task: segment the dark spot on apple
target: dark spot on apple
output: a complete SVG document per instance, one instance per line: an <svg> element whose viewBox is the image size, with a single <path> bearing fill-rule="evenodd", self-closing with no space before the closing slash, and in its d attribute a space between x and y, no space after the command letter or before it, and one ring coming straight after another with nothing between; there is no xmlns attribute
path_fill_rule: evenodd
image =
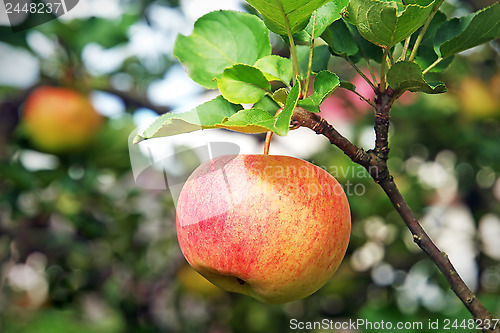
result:
<svg viewBox="0 0 500 333"><path fill-rule="evenodd" d="M241 285L245 284L245 281L239 278L237 278L238 283Z"/></svg>

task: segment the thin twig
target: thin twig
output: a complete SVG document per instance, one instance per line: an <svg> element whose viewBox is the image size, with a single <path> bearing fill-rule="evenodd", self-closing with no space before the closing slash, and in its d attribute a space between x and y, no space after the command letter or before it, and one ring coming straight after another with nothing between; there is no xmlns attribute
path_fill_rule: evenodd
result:
<svg viewBox="0 0 500 333"><path fill-rule="evenodd" d="M345 88L343 89L345 89L355 94L362 100L368 104L373 108L375 108L375 104L370 100L369 100L362 95L358 92L356 90L352 90ZM340 88L343 88L342 85Z"/></svg>
<svg viewBox="0 0 500 333"><path fill-rule="evenodd" d="M349 62L349 63L364 80L373 88L371 89L376 89L376 86L361 70L349 57L344 58Z"/></svg>
<svg viewBox="0 0 500 333"><path fill-rule="evenodd" d="M438 4L436 5L435 6L424 24L416 40L409 58L409 61L413 61L416 57L417 51L424 36L426 31L434 16L437 12L439 8L445 0L440 0Z"/></svg>
<svg viewBox="0 0 500 333"><path fill-rule="evenodd" d="M370 63L369 57L368 57L366 52L360 40L356 36L354 33L355 39L355 41L361 52L366 63L370 74L374 83L375 81L376 83L377 79L375 73ZM353 64L352 60L348 57L346 57L346 61L347 59L351 65ZM348 25L347 26L349 31L351 31L352 28Z"/></svg>
<svg viewBox="0 0 500 333"><path fill-rule="evenodd" d="M432 69L441 62L444 58L439 57L438 59L437 59L430 65L424 70L422 72L423 76L424 75Z"/></svg>
<svg viewBox="0 0 500 333"><path fill-rule="evenodd" d="M491 314L477 298L475 294L470 290L457 272L446 254L439 249L425 231L414 215L407 203L402 196L391 176L378 183L385 192L411 232L415 243L421 248L436 265L448 281L451 288L474 317L476 319L491 319L494 317ZM498 330L482 330L485 332L498 332Z"/></svg>

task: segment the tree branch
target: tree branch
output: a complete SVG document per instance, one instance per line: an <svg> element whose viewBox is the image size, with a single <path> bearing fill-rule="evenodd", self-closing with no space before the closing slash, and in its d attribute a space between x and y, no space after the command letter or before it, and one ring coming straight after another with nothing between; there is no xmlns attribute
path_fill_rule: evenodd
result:
<svg viewBox="0 0 500 333"><path fill-rule="evenodd" d="M310 128L315 132L328 138L332 144L337 146L354 162L363 166L384 191L412 234L414 241L435 264L445 277L452 289L475 319L488 320L494 319L492 315L478 299L461 278L446 254L439 249L425 231L413 213L401 194L391 175L387 166L387 162L389 151L389 144L388 137L391 106L400 93L388 88L382 92L380 88L376 90L375 125L374 129L376 134L375 148L373 150L365 151L355 145L349 140L341 135L338 131L323 118L300 108L296 108L292 117L292 124ZM483 327L482 332L500 332L500 327L487 329Z"/></svg>
<svg viewBox="0 0 500 333"><path fill-rule="evenodd" d="M382 93L379 88L375 90L376 95L375 102L375 124L374 129L376 134L375 147L375 153L378 157L384 161L387 161L389 153L389 145L388 140L390 113L390 109L393 103L393 98L396 92L389 87Z"/></svg>
<svg viewBox="0 0 500 333"><path fill-rule="evenodd" d="M407 203L402 196L393 179L390 177L379 182L379 184L385 192L411 232L413 236L414 241L427 255L436 265L448 281L451 288L474 317L474 319L490 319L494 318L491 314L468 287L457 272L446 254L439 249L425 231L414 215ZM498 328L495 330L489 330L483 329L483 332L499 332Z"/></svg>
<svg viewBox="0 0 500 333"><path fill-rule="evenodd" d="M159 106L152 103L148 100L138 96L134 96L131 92L127 92L107 87L94 87L94 89L109 93L114 95L120 98L127 105L132 105L138 107L143 107L151 110L155 112L160 115L171 111L171 108L163 106Z"/></svg>
<svg viewBox="0 0 500 333"><path fill-rule="evenodd" d="M328 124L326 120L317 114L309 112L297 106L292 116L292 125L307 127L311 129L318 134L326 136L330 141L330 142L338 147L349 157L355 162L362 165L369 163L370 156L364 150L359 148L348 140L348 139L342 136L332 125Z"/></svg>

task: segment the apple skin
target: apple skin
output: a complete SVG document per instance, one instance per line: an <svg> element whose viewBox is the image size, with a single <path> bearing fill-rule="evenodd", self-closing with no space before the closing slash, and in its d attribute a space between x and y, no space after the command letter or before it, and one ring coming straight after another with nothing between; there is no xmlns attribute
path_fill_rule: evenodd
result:
<svg viewBox="0 0 500 333"><path fill-rule="evenodd" d="M225 155L200 165L190 176L184 185L178 200L176 223L179 245L188 263L203 276L222 289L251 296L265 303L285 303L306 297L315 292L331 279L344 257L350 237L351 221L349 205L342 187L335 178L321 168L303 160L286 156L260 155Z"/></svg>
<svg viewBox="0 0 500 333"><path fill-rule="evenodd" d="M27 135L35 146L43 151L51 153L57 153L68 152L81 149L89 143L103 123L103 117L96 112L89 99L85 96L73 90L66 88L42 86L33 91L28 97L23 106L22 119L23 125Z"/></svg>

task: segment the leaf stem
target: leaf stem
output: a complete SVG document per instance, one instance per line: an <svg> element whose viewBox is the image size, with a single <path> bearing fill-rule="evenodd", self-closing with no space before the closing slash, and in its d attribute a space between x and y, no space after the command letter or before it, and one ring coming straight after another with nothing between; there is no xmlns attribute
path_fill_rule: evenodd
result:
<svg viewBox="0 0 500 333"><path fill-rule="evenodd" d="M386 67L386 62L389 50L389 48L387 47L382 48L384 49L383 56L381 61L380 76L380 92L383 93L385 92L386 86L386 79L385 75Z"/></svg>
<svg viewBox="0 0 500 333"><path fill-rule="evenodd" d="M374 82L378 81L376 76L373 68L370 64L370 63L369 59L366 59L367 66L370 74L373 81Z"/></svg>
<svg viewBox="0 0 500 333"><path fill-rule="evenodd" d="M422 72L423 76L424 75L437 65L445 58L440 57L430 65L424 70Z"/></svg>
<svg viewBox="0 0 500 333"><path fill-rule="evenodd" d="M348 91L349 91L356 94L360 99L364 101L368 104L373 108L375 108L375 104L371 101L367 99L355 90L350 90L352 89L343 88L345 89ZM340 86L340 88L342 88L344 87Z"/></svg>
<svg viewBox="0 0 500 333"><path fill-rule="evenodd" d="M284 20L287 31L287 35L289 40L290 46L290 52L293 69L294 74L293 79L293 83L295 86L296 81L296 77L299 76L299 68L296 50L296 48L291 30L290 22L289 21L287 17L281 2L281 0L277 0L278 5Z"/></svg>
<svg viewBox="0 0 500 333"><path fill-rule="evenodd" d="M355 34L355 41L361 52L366 63L372 79L373 81L368 80L364 74L360 74L370 85L374 90L376 87L374 83L372 83L377 81L377 79L375 73L370 63L370 61L364 48L358 37ZM357 69L357 67L353 65L355 63L348 57L346 57L346 60L356 69L358 73L362 73ZM348 26L348 30L352 33L352 29L356 29L357 28L352 28Z"/></svg>
<svg viewBox="0 0 500 333"><path fill-rule="evenodd" d="M408 50L411 38L411 36L408 36L405 41L403 49L399 59L398 60L398 61L402 61L406 60Z"/></svg>
<svg viewBox="0 0 500 333"><path fill-rule="evenodd" d="M423 26L416 40L409 58L410 59L407 60L412 61L415 59L418 49L427 29L437 11L444 1L445 0L439 0L438 4L434 6L433 10L432 11Z"/></svg>
<svg viewBox="0 0 500 333"><path fill-rule="evenodd" d="M376 87L374 83L364 74L361 70L349 57L345 57L345 58L349 63L364 80L373 88L371 89L376 89ZM371 69L370 65L369 68ZM373 75L372 75L373 77L375 76Z"/></svg>
<svg viewBox="0 0 500 333"><path fill-rule="evenodd" d="M388 52L387 62L388 66L388 68L389 70L391 66L394 65L394 60L392 52Z"/></svg>
<svg viewBox="0 0 500 333"><path fill-rule="evenodd" d="M310 46L307 75L306 82L304 89L304 93L303 96L306 97L308 96L309 87L312 70L313 55L314 47L314 42L315 38L314 37L316 21L316 12L317 14L316 10L313 15L313 23L311 35Z"/></svg>
<svg viewBox="0 0 500 333"><path fill-rule="evenodd" d="M367 99L359 93L358 92L354 90L355 91L351 91L354 93L358 96L364 101L372 107L375 108L375 104L371 101Z"/></svg>

